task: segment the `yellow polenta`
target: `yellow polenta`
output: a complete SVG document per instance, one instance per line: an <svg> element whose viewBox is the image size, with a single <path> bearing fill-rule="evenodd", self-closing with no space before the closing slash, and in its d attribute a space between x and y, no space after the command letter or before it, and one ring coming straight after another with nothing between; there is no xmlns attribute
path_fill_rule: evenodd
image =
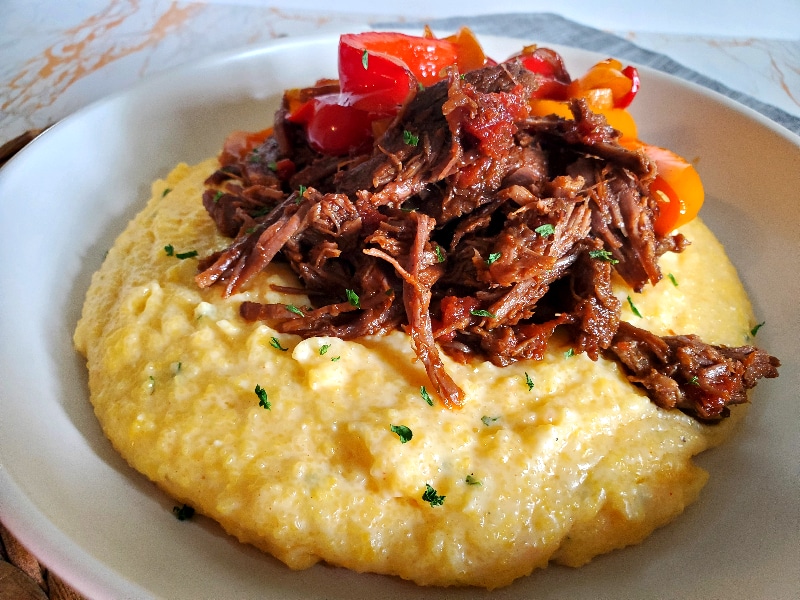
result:
<svg viewBox="0 0 800 600"><path fill-rule="evenodd" d="M734 406L734 418L709 428L678 412L659 409L627 381L614 362L570 355L567 341L556 338L544 360L499 368L487 363L460 365L444 359L448 370L467 395L463 409L427 405L419 390L428 381L403 332L350 342L332 338L300 339L239 318L239 304L247 299L303 306L308 299L272 292L269 284L295 282L287 268L274 264L243 292L225 299L218 288L200 289L194 283L198 259L178 257L196 250L201 257L227 246L200 203L204 180L216 167L215 159L193 167L179 165L165 180L154 183L152 200L121 235L93 280L75 336L76 347L87 357L92 404L106 434L127 461L178 500L219 521L230 534L270 552L293 568L306 568L321 560L356 570L395 574L422 584L500 587L552 561L577 567L597 554L638 542L694 501L708 476L690 458L724 438L744 409ZM694 243L684 254L663 256L662 269L676 277L637 295L618 285L624 319L659 333L699 333L707 342L741 345L753 323L748 300L721 246L698 219L683 230ZM643 318L631 314L626 298L630 294ZM403 444L398 427L407 427L414 436ZM422 498L427 491L445 499L431 503ZM255 391L263 388L269 409Z"/></svg>

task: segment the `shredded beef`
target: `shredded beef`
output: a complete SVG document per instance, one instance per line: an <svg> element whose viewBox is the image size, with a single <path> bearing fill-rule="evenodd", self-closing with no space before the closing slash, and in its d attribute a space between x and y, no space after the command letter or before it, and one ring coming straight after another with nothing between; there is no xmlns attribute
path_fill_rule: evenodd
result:
<svg viewBox="0 0 800 600"><path fill-rule="evenodd" d="M619 359L631 381L643 387L654 402L665 409L677 408L705 422L717 421L729 415L728 406L747 402L746 390L755 386L758 379L777 377L780 363L777 359L752 346L733 347L708 345L693 335L660 337L623 321L608 351Z"/></svg>
<svg viewBox="0 0 800 600"><path fill-rule="evenodd" d="M446 371L440 352L460 362L481 358L502 366L522 359L540 359L557 327L570 331L576 352L614 357L659 406L679 409L707 422L727 416L727 406L745 401L745 392L761 377L776 377L778 361L757 349L711 347L692 336L659 337L619 321L620 303L611 290L612 270L637 292L661 279L658 257L666 252L681 252L689 242L681 235L658 236L652 227L659 205L649 190L656 168L643 152L630 151L617 142L618 133L581 100L570 101L573 118L529 116L526 106L538 85L537 76L513 60L464 74L452 72L447 79L415 93L369 152L344 156L326 156L311 149L302 127L288 120L290 102L337 90L334 81L287 93L270 136L245 156L238 136L232 136L221 153L220 169L209 178L202 202L221 233L234 239L228 248L201 261L198 286L223 285L226 296L238 292L273 260L285 260L299 277L312 305L291 311L286 305L243 302L240 315L247 320L265 320L279 331L306 337L325 335L349 339L404 329L436 392L448 407L462 404L464 393Z"/></svg>

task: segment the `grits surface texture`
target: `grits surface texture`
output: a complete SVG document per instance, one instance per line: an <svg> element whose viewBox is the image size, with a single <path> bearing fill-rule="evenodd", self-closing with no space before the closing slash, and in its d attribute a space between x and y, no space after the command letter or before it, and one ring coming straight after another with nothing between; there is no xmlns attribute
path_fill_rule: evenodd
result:
<svg viewBox="0 0 800 600"><path fill-rule="evenodd" d="M175 498L219 522L231 535L269 552L293 568L306 568L321 560L355 570L398 575L421 584L500 587L552 561L577 567L599 554L642 541L653 529L672 520L697 497L708 475L692 462L692 456L725 439L746 408L733 406L733 417L716 426L705 426L678 411L663 411L627 381L615 362L568 355L568 339L555 336L544 360L498 368L487 362L461 365L444 358L448 370L467 395L463 409L427 405L419 390L429 383L403 332L349 342L333 338L300 339L239 318L239 304L248 299L304 306L308 299L272 292L270 283L296 284L291 271L275 263L242 292L223 299L219 288L200 289L194 283L198 259L177 256L195 250L201 257L227 246L200 203L204 180L218 165L211 159L194 167L179 165L166 179L153 183L153 198L119 238L92 282L75 336L76 348L87 357L91 399L103 430L124 459ZM742 345L753 323L748 299L720 244L698 219L682 230L693 243L683 254L662 257L662 271L675 277L636 295L617 282L623 319L658 333L696 333L712 344ZM444 500L438 505L422 499L428 485ZM414 434L405 444L391 426L403 425ZM642 317L633 316L626 301L630 294ZM263 388L269 408L262 407L255 387Z"/></svg>

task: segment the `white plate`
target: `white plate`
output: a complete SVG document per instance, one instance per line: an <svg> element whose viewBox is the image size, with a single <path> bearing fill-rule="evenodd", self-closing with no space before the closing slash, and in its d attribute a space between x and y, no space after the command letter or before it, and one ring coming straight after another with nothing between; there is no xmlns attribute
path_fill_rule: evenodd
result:
<svg viewBox="0 0 800 600"><path fill-rule="evenodd" d="M277 561L231 539L206 518L180 523L172 514L173 502L131 469L110 449L89 407L84 363L72 348L71 337L91 274L99 267L106 250L149 195L149 183L180 161L194 162L217 153L227 132L236 129L260 129L269 124L281 90L336 74L336 37L291 40L204 61L159 77L96 104L55 125L0 171L0 383L0 513L5 524L47 565L90 598L453 598L486 597L485 591L423 589L396 579L321 566L293 573ZM638 546L604 556L582 569L549 568L492 594L493 598L642 598L789 598L800 590L798 455L798 350L800 139L723 96L643 68L643 90L634 105L642 139L669 147L697 162L709 195L702 215L726 245L752 297L757 317L767 322L758 335L759 344L783 360L781 378L760 383L748 418L733 441L705 455L700 462L713 474L700 499L685 515ZM523 47L520 40L482 38L489 55L502 59ZM602 56L560 47L574 76Z"/></svg>

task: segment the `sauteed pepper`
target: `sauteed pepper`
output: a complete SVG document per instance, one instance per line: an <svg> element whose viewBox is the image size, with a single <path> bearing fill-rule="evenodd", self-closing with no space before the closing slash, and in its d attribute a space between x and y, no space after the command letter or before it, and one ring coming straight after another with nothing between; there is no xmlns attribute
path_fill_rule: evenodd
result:
<svg viewBox="0 0 800 600"><path fill-rule="evenodd" d="M372 142L374 131L396 114L420 86L428 86L443 78L447 67L454 65L462 72L483 66L487 59L470 30L464 28L455 35L441 39L434 38L429 29L425 37L413 36L400 33L372 32L342 35L339 44L339 89L336 93L324 94L310 99L290 113L290 121L305 124L310 144L320 152L337 155L360 150Z"/></svg>
<svg viewBox="0 0 800 600"><path fill-rule="evenodd" d="M341 35L339 46L339 79L320 82L317 96L302 98L297 94L290 106L289 121L305 125L308 141L320 153L342 155L367 149L420 86L428 86L445 77L447 67L456 66L461 73L492 63L471 31L465 27L452 36L439 39L427 27L423 36L412 36L400 33L372 32ZM527 109L532 116L558 115L564 118L573 118L567 102L574 98L583 98L594 112L603 114L610 125L621 133L620 142L630 148L644 151L657 165L659 173L652 188L661 202L655 229L662 236L695 217L703 202L704 192L699 176L693 166L675 153L639 141L636 122L627 110L639 91L641 78L635 66L623 66L617 59L607 59L597 63L578 79L571 79L559 53L547 48L528 46L512 58L519 58L526 68L540 76L540 85Z"/></svg>

